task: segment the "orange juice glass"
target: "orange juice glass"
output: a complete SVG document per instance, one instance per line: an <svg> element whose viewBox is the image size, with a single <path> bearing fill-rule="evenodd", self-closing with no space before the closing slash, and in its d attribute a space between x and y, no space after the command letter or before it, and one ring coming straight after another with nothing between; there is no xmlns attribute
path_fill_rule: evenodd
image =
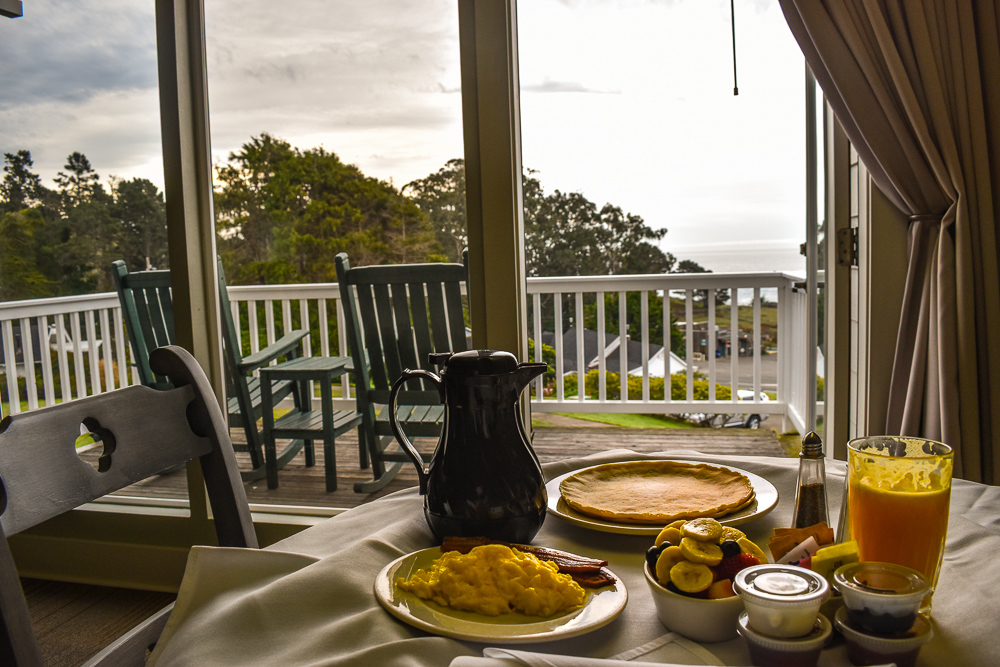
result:
<svg viewBox="0 0 1000 667"><path fill-rule="evenodd" d="M848 442L848 468L847 491L850 538L858 542L860 560L895 563L920 571L935 588L943 557L947 530L953 465L953 451L947 444L923 439L898 436L873 436ZM931 597L929 593L921 611L930 612Z"/></svg>

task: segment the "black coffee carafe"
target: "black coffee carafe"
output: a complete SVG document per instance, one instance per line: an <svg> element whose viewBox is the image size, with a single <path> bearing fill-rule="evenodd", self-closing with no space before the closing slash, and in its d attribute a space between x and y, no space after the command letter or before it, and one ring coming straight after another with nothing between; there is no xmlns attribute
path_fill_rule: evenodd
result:
<svg viewBox="0 0 1000 667"><path fill-rule="evenodd" d="M546 363L519 363L512 353L493 350L472 350L453 354L430 354L430 362L442 368L439 375L425 370L406 370L393 385L390 396L390 422L397 440L417 468L421 492L424 496L424 514L437 539L449 536L479 536L519 543L530 542L542 525L546 512L547 496L540 464L526 436L521 415L519 396L530 381L548 370ZM397 396L404 383L415 378L425 379L436 387L445 406L443 432L432 458L427 466L401 428L397 413Z"/></svg>

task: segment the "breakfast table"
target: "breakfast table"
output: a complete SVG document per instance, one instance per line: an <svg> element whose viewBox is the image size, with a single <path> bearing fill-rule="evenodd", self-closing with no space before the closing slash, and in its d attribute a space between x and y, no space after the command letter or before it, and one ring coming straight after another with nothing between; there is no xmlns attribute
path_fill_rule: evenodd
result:
<svg viewBox="0 0 1000 667"><path fill-rule="evenodd" d="M458 640L429 633L402 622L386 611L373 593L374 582L386 565L405 554L437 546L422 513L422 499L414 487L352 509L261 550L196 547L192 550L176 606L149 663L159 665L450 665L454 667L501 667L507 665L611 665L628 660L630 664L751 665L744 639L699 644L668 631L659 620L643 572L646 551L653 537L602 532L578 525L550 513L532 543L605 560L627 589L628 600L623 611L606 625L572 638L521 645ZM1000 640L1000 488L954 480L947 543L939 584L933 600L934 637L921 650L917 665L993 665ZM791 525L798 460L793 458L706 455L686 450L645 456L621 449L544 465L546 480L594 464L646 458L669 458L726 465L761 476L774 486L780 497L773 510L738 527L753 541L766 546L774 529ZM844 462L826 461L831 522L837 522L845 472ZM820 666L850 665L843 642L836 634L820 656Z"/></svg>

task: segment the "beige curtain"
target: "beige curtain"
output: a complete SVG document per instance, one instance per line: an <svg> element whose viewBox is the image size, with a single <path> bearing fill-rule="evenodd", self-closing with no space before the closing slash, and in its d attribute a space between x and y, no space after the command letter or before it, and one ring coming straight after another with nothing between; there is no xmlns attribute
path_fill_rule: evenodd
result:
<svg viewBox="0 0 1000 667"><path fill-rule="evenodd" d="M1000 285L995 208L1000 201L1000 41L998 37L998 8L993 0L779 0L789 26L837 116L879 188L910 218L908 274L895 353L886 432L927 437L947 442L956 449L956 475L988 483L1000 483Z"/></svg>

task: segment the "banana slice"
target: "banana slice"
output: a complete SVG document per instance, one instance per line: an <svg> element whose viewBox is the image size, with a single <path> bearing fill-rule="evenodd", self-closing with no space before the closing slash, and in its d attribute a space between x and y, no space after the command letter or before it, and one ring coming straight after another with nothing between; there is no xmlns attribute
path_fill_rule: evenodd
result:
<svg viewBox="0 0 1000 667"><path fill-rule="evenodd" d="M685 561L677 562L670 570L670 581L680 590L687 593L698 593L710 587L713 582L714 577L712 572L707 565Z"/></svg>
<svg viewBox="0 0 1000 667"><path fill-rule="evenodd" d="M672 522L665 527L670 528L675 528L679 530L687 521L686 519L679 519Z"/></svg>
<svg viewBox="0 0 1000 667"><path fill-rule="evenodd" d="M659 533L654 543L656 546L660 546L661 544L668 543L675 546L679 545L682 538L681 532L676 528L668 526Z"/></svg>
<svg viewBox="0 0 1000 667"><path fill-rule="evenodd" d="M663 585L670 580L670 572L673 566L679 562L686 560L679 546L671 546L664 549L663 550L657 560L655 571L656 577Z"/></svg>
<svg viewBox="0 0 1000 667"><path fill-rule="evenodd" d="M718 543L722 532L722 525L714 519L708 518L698 518L686 522L680 529L682 536L701 541Z"/></svg>
<svg viewBox="0 0 1000 667"><path fill-rule="evenodd" d="M766 555L759 546L745 537L737 540L737 542L740 546L743 552L754 555L762 563L769 563L770 559Z"/></svg>
<svg viewBox="0 0 1000 667"><path fill-rule="evenodd" d="M733 540L738 542L741 539L746 538L746 535L742 531L730 526L722 526L722 534L719 539L719 543L728 540Z"/></svg>
<svg viewBox="0 0 1000 667"><path fill-rule="evenodd" d="M719 564L723 558L723 553L720 547L716 544L709 542L705 542L686 537L681 540L680 551L687 560L697 563L713 566Z"/></svg>

